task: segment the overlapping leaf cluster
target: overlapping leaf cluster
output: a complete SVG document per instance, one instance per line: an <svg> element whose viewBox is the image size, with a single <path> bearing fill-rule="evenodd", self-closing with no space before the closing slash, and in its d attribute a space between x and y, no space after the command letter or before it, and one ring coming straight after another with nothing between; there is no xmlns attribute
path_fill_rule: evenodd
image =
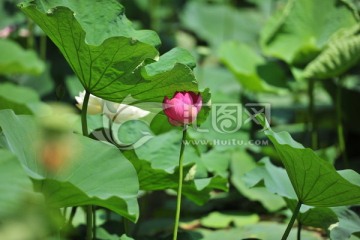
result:
<svg viewBox="0 0 360 240"><path fill-rule="evenodd" d="M175 151L180 145L179 132L175 131L156 137L150 142L135 152L122 153L116 148L91 139L76 135L72 136L77 153L70 160L70 167L53 175L41 166L41 153L37 147L37 141L42 141L42 123L37 121L48 114L53 114L45 104L41 103L37 94L26 88L15 87L11 84L0 84L1 109L5 109L0 112L1 148L6 148L3 155L10 156L3 160L5 165L8 158L17 158L32 181L35 190L44 194L48 206L55 208L86 205L90 204L104 207L134 221L139 217L139 211L137 201L139 190L151 191L156 190L177 189L177 154L168 154L168 150ZM157 33L146 30L135 30L125 15L124 7L115 1L96 1L92 6L86 1L69 2L65 1L30 1L19 5L22 11L37 24L39 25L59 49L86 90L97 96L110 101L121 102L129 96L139 102L161 102L166 95L171 96L176 91L199 91L197 82L191 69L195 67L195 61L188 51L176 48L159 57L159 53L156 48L160 43ZM193 176L184 183L184 195L200 205L208 200L210 191L214 188L227 190L227 180L219 176L197 179ZM31 69L25 64L21 73L38 73L43 66L34 58L26 61L25 57L34 57L28 54L19 60L19 66L9 61L3 63L2 74L7 74L12 70L4 65L15 66L17 71L25 61L34 62ZM189 148L191 160L187 164L188 171L200 157ZM5 203L9 203L11 196L18 192L14 191L5 197ZM151 152L154 146L160 146L163 151ZM58 117L66 122L66 117L73 118L74 114ZM166 145L158 145L167 137L174 141L166 141ZM207 90L203 99L211 98ZM201 116L205 119L206 112L202 112ZM30 115L41 115L39 118ZM15 114L29 114L24 116ZM26 183L19 182L19 186ZM25 177L21 176L19 181ZM10 155L10 151L15 155Z"/></svg>

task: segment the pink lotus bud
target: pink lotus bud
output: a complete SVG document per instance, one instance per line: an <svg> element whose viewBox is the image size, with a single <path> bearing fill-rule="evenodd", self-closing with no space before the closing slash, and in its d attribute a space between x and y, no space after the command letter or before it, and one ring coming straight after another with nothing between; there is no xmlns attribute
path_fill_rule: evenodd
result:
<svg viewBox="0 0 360 240"><path fill-rule="evenodd" d="M7 27L6 27L2 29L0 29L0 38L5 38L9 37L12 32L14 31L14 27L9 26Z"/></svg>
<svg viewBox="0 0 360 240"><path fill-rule="evenodd" d="M176 92L172 99L164 98L163 104L163 108L164 112L168 118L168 120L172 125L177 126L181 126L189 124L196 120L197 116L201 109L202 105L202 99L201 95L193 92Z"/></svg>

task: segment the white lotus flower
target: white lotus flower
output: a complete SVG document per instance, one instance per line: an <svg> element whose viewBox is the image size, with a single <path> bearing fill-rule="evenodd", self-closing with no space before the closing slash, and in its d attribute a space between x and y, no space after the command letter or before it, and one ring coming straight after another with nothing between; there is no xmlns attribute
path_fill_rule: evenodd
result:
<svg viewBox="0 0 360 240"><path fill-rule="evenodd" d="M102 99L90 94L87 111L88 114L99 114L103 112L103 101ZM84 91L79 93L79 96L75 96L75 98L77 102L76 106L81 110L83 106L83 103L85 95L85 89Z"/></svg>
<svg viewBox="0 0 360 240"><path fill-rule="evenodd" d="M123 104L115 103L107 101L105 103L104 114L112 121L116 123L123 123L130 120L134 120L147 116L150 112L134 106Z"/></svg>
<svg viewBox="0 0 360 240"><path fill-rule="evenodd" d="M112 121L118 123L123 123L130 120L135 120L147 116L150 112L134 106L107 101L90 94L88 105L87 114L100 114L102 113L108 117ZM83 106L84 96L85 98L85 91L79 93L79 96L76 96L75 98L77 102L76 106L81 110Z"/></svg>

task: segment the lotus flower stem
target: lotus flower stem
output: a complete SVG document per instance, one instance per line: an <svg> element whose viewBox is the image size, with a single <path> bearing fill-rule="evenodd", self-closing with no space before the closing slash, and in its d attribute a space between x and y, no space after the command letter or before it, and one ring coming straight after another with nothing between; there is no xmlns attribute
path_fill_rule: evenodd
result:
<svg viewBox="0 0 360 240"><path fill-rule="evenodd" d="M90 96L90 92L88 91L86 91L84 99L83 104L81 115L82 130L83 136L87 136L89 135L88 131L87 118L87 112L88 104ZM89 206L86 206L86 224L87 228L86 233L86 240L92 240L93 238L93 209L91 205L87 205ZM94 228L96 227L95 225Z"/></svg>
<svg viewBox="0 0 360 240"><path fill-rule="evenodd" d="M177 201L175 219L175 223L173 235L173 240L177 240L181 206L182 189L183 179L183 155L185 146L185 142L187 130L188 125L196 121L197 116L200 111L202 107L202 98L199 92L197 95L195 92L182 91L184 92L176 92L170 100L167 96L164 97L163 104L163 110L165 114L168 118L169 123L174 126L183 127L183 133L180 152L179 161L179 175L177 197Z"/></svg>
<svg viewBox="0 0 360 240"><path fill-rule="evenodd" d="M282 240L286 240L288 237L291 230L296 219L298 215L302 204L299 200L293 212L293 214L284 233L281 239Z"/></svg>
<svg viewBox="0 0 360 240"><path fill-rule="evenodd" d="M173 240L177 240L178 229L179 225L180 214L181 206L182 189L183 177L183 157L185 146L184 142L186 138L187 128L187 126L184 126L182 139L180 152L179 161L179 177L178 182L177 201L176 208L175 223L173 235Z"/></svg>

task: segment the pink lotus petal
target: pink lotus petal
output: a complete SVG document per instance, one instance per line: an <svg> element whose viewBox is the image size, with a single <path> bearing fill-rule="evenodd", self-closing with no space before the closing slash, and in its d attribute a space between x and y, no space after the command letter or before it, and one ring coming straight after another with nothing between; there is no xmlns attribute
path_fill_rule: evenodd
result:
<svg viewBox="0 0 360 240"><path fill-rule="evenodd" d="M198 111L199 113L202 107L202 98L200 94L199 92L199 94L195 96L196 97L192 99L194 99L194 104Z"/></svg>
<svg viewBox="0 0 360 240"><path fill-rule="evenodd" d="M184 96L183 98L183 102L189 105L192 105L194 103L193 100L193 99L190 93L189 92L185 92L183 96Z"/></svg>
<svg viewBox="0 0 360 240"><path fill-rule="evenodd" d="M173 125L174 126L183 126L183 124L174 120L170 118L168 118L169 123Z"/></svg>
<svg viewBox="0 0 360 240"><path fill-rule="evenodd" d="M185 106L182 100L174 98L175 99L171 99L168 104L167 107L166 111L164 110L166 115L174 120L181 122L184 117L184 108Z"/></svg>

